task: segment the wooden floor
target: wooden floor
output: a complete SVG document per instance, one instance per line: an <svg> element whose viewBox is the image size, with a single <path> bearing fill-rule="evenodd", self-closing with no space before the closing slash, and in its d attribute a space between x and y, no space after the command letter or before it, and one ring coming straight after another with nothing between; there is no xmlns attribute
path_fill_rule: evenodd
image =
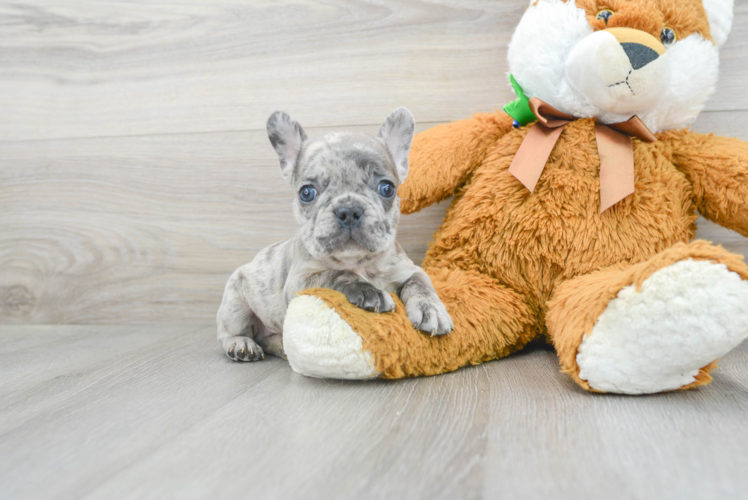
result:
<svg viewBox="0 0 748 500"><path fill-rule="evenodd" d="M227 277L261 248L295 232L288 191L264 131L265 119L278 108L298 118L311 137L337 128L373 132L394 107L408 106L421 129L503 106L514 97L506 79L506 47L528 0L55 0L34 3L0 1L0 499L237 498L379 498L746 499L748 489L748 343L725 357L712 385L701 390L638 398L587 395L560 373L555 353L541 348L441 377L390 382L345 383L303 378L277 358L250 365L231 363L219 352L212 323ZM693 128L748 140L748 0L736 0L735 27L723 51L718 89ZM444 204L402 219L399 240L418 262L443 216ZM700 219L699 236L748 255L748 239Z"/></svg>
<svg viewBox="0 0 748 500"><path fill-rule="evenodd" d="M554 352L538 349L440 377L401 381L339 382L311 379L293 373L286 362L273 358L249 365L231 362L218 351L211 326L70 326L0 327L0 497L9 499L222 498L333 499L391 498L626 499L736 499L748 497L748 344L725 357L712 385L706 389L647 397L595 396L584 392L558 371Z"/></svg>

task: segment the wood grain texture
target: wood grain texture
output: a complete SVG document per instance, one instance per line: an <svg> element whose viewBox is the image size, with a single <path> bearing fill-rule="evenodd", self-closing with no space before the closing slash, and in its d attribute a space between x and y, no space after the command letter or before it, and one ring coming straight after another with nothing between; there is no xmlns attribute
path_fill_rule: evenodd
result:
<svg viewBox="0 0 748 500"><path fill-rule="evenodd" d="M17 499L76 499L251 498L255 499L480 498L742 499L748 497L746 413L748 409L748 344L725 356L711 386L699 390L646 397L602 396L585 393L560 372L553 351L536 350L439 377L396 381L336 382L306 378L292 372L287 363L274 357L255 364L232 363L220 353L211 327L171 326L0 326L0 497Z"/></svg>
<svg viewBox="0 0 748 500"><path fill-rule="evenodd" d="M0 197L4 203L0 215L0 295L0 321L18 323L88 323L210 321L215 315L225 283L233 270L251 260L259 249L293 235L297 228L291 209L292 191L281 178L277 159L264 132L230 133L103 138L36 142L31 150L27 142L0 143ZM424 254L431 235L442 219L444 207L435 207L420 214L403 218L399 239L408 253L418 260ZM376 127L358 127L354 129L376 133ZM311 128L310 135L322 132Z"/></svg>
<svg viewBox="0 0 748 500"><path fill-rule="evenodd" d="M408 1L307 0L197 1L168 2L83 2L0 3L0 189L0 322L101 324L211 321L228 275L263 247L293 234L289 190L279 176L275 157L262 129L269 112L282 107L298 118L312 135L339 128L373 132L393 107L407 105L414 113L421 129L502 105L513 97L505 81L505 51L510 36L526 5L526 0ZM737 0L734 32L722 53L722 74L718 91L694 128L748 139L748 102L742 87L748 76L748 0ZM413 259L419 262L446 209L446 203L403 219L399 238ZM706 222L698 234L748 255L748 239Z"/></svg>
<svg viewBox="0 0 748 500"><path fill-rule="evenodd" d="M95 3L57 0L37 4L3 3L0 10L3 26L0 35L0 104L4 117L0 124L0 137L8 140L173 133L262 130L267 115L282 106L308 126L374 125L380 123L382 112L405 104L421 122L449 121L503 105L514 98L506 78L506 49L515 26L527 6L527 0L494 1L478 0L307 0L129 1L102 0ZM748 52L748 1L737 0L735 28L722 52L723 68L717 95L709 104L709 110L748 109L748 96L744 91Z"/></svg>

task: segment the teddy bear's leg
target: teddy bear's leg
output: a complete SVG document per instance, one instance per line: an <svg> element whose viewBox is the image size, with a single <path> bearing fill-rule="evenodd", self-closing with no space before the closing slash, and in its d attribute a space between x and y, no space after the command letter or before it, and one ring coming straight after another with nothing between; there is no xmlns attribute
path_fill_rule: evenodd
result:
<svg viewBox="0 0 748 500"><path fill-rule="evenodd" d="M562 368L580 385L588 390L628 394L644 394L696 387L710 382L709 370L715 367L715 361L741 343L748 335L748 270L741 257L703 241L697 241L687 245L680 244L662 252L646 262L632 266L623 264L569 280L558 287L550 303L546 319L549 333L557 350Z"/></svg>
<svg viewBox="0 0 748 500"><path fill-rule="evenodd" d="M431 375L452 371L469 364L475 364L505 356L523 346L537 334L538 315L518 293L481 274L459 270L427 269L435 288L454 321L454 331L447 335L434 337L414 329L406 314L403 303L396 298L396 311L380 314L361 310L350 304L342 294L331 290L317 289L306 291L290 303L285 320L283 335L284 350L293 369L307 376L342 379L396 378Z"/></svg>

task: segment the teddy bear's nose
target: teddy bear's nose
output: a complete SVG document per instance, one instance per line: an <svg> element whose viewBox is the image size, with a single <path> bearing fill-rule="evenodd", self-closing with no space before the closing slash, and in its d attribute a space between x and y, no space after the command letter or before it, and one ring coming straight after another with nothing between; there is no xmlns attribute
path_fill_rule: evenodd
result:
<svg viewBox="0 0 748 500"><path fill-rule="evenodd" d="M635 70L642 68L666 53L664 45L652 35L643 31L637 29L621 27L617 27L604 30L614 36L616 40L621 46L629 60L632 67Z"/></svg>
<svg viewBox="0 0 748 500"><path fill-rule="evenodd" d="M637 70L645 66L658 58L659 54L651 48L641 44L635 43L620 43L629 60L634 70Z"/></svg>

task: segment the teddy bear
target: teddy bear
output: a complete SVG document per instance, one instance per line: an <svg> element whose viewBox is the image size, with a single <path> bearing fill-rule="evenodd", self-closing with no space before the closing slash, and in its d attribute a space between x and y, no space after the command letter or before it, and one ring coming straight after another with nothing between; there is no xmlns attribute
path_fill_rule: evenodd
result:
<svg viewBox="0 0 748 500"><path fill-rule="evenodd" d="M587 391L627 394L649 394L707 385L716 361L748 337L748 270L741 257L706 241L694 241L697 214L748 237L748 144L739 140L699 134L688 129L712 94L718 77L719 52L732 26L733 0L533 0L518 24L508 49L508 64L518 99L504 109L428 129L415 137L410 156L410 174L400 189L402 213L412 213L434 203L454 197L422 263L454 321L454 332L439 338L414 330L399 299L395 312L380 314L358 310L336 291L308 289L290 303L284 326L284 349L293 370L308 376L343 379L394 378L436 375L507 356L540 337L555 347L562 371Z"/></svg>

